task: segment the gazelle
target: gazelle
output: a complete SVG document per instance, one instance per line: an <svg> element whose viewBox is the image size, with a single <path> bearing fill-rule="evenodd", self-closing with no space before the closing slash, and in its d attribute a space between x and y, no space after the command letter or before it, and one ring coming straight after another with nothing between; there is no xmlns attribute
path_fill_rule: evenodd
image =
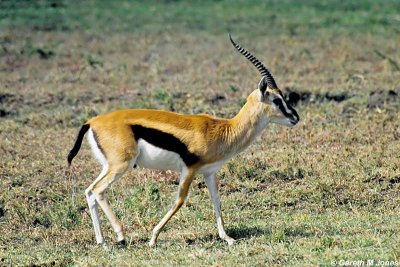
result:
<svg viewBox="0 0 400 267"><path fill-rule="evenodd" d="M203 174L214 206L219 236L231 246L235 240L226 233L220 207L220 198L217 184L216 173L225 162L249 146L269 123L274 123L292 127L298 123L299 117L296 111L286 103L280 90L277 86L273 77L265 66L249 52L233 41L230 34L230 43L258 69L262 76L257 88L248 96L247 101L238 114L231 119L219 118L204 114L196 115L185 115L165 111L145 109L131 110L119 110L103 115L97 116L87 121L81 128L78 134L74 145L68 156L69 165L79 151L84 135L88 132L88 139L93 152L104 168L95 181L87 188L85 192L98 244L105 244L104 238L101 231L98 213L98 204L103 210L110 222L117 236L117 241L125 245L125 237L122 225L111 208L104 194L105 190L129 169L137 165L146 168L177 171L181 173L177 197L173 206L154 228L149 245L154 246L161 231L166 224L185 202L191 184L196 174Z"/></svg>

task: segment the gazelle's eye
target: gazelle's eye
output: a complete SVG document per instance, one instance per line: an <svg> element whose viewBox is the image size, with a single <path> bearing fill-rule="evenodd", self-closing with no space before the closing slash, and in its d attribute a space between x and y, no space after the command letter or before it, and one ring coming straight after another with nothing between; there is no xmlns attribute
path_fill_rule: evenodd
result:
<svg viewBox="0 0 400 267"><path fill-rule="evenodd" d="M275 98L272 102L279 107L282 106L283 106L282 100L278 98Z"/></svg>

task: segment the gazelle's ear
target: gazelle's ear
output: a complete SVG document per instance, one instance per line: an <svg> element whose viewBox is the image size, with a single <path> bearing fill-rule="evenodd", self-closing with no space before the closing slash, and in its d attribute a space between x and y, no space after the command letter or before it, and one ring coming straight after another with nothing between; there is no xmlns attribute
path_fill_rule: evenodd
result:
<svg viewBox="0 0 400 267"><path fill-rule="evenodd" d="M263 96L264 96L268 86L267 79L265 76L263 76L260 81L258 87L258 88L260 91L262 95Z"/></svg>

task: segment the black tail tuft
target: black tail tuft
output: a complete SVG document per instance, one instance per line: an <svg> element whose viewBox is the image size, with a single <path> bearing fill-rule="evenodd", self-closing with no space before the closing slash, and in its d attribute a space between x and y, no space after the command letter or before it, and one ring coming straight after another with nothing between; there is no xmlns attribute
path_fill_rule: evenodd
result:
<svg viewBox="0 0 400 267"><path fill-rule="evenodd" d="M69 153L67 159L68 159L68 163L70 166L73 159L77 154L80 149L83 138L87 131L89 130L90 126L89 124L84 124L79 131L78 135L77 135L75 143L73 147Z"/></svg>

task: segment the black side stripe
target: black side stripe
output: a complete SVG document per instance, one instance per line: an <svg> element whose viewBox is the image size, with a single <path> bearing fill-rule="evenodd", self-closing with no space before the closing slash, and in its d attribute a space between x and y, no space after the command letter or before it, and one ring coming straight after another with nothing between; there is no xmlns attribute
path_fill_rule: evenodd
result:
<svg viewBox="0 0 400 267"><path fill-rule="evenodd" d="M152 128L148 128L140 125L131 125L131 129L132 129L135 140L143 139L149 143L157 147L170 151L177 153L182 159L187 166L192 166L200 161L200 157L197 155L189 151L186 145L177 138L171 134Z"/></svg>

